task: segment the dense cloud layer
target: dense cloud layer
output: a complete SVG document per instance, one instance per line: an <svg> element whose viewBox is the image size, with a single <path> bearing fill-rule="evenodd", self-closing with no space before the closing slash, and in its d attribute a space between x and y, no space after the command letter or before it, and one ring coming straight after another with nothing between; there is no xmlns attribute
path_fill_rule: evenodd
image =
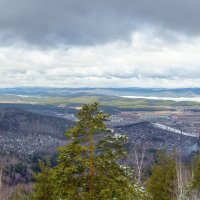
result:
<svg viewBox="0 0 200 200"><path fill-rule="evenodd" d="M138 33L132 35L130 42L126 42L118 41L101 45L79 47L75 46L68 49L49 49L44 51L43 49L27 49L16 47L0 47L0 72L1 82L0 87L15 86L41 86L64 87L150 87L200 87L200 72L199 68L200 60L199 54L200 44L200 38L188 38L178 43L169 43L156 38L150 33Z"/></svg>
<svg viewBox="0 0 200 200"><path fill-rule="evenodd" d="M30 44L42 47L56 46L65 44L72 45L87 45L105 43L116 40L129 40L131 35L134 31L143 30L147 28L152 29L159 35L168 39L172 37L171 33L176 33L196 35L200 35L200 11L199 13L200 4L200 0L41 0L0 0L0 43L6 45L10 45L16 42L26 42Z"/></svg>
<svg viewBox="0 0 200 200"><path fill-rule="evenodd" d="M0 87L25 86L79 87L132 87L136 86L149 87L200 87L200 59L199 55L200 47L200 0L0 0L0 74L1 80Z"/></svg>

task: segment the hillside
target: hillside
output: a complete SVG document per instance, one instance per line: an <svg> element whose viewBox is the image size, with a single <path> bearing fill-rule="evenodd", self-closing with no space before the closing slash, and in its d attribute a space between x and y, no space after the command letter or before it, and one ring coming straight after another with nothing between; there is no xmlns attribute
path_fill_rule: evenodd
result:
<svg viewBox="0 0 200 200"><path fill-rule="evenodd" d="M36 152L41 151L55 151L56 147L63 144L65 142L65 138L64 134L69 128L73 123L65 119L56 117L43 115L36 113L31 112L20 109L12 108L0 108L0 151L13 154L22 155L31 155ZM114 128L114 132L120 132L118 133L128 134L131 143L139 145L144 144L148 147L149 151L154 151L165 148L171 150L182 147L182 150L186 153L190 152L195 149L198 142L198 138L191 137L182 135L177 133L173 133L167 130L163 130L155 126L149 122L144 122L123 126L119 126Z"/></svg>
<svg viewBox="0 0 200 200"><path fill-rule="evenodd" d="M139 123L123 126L119 126L114 129L115 132L121 133L128 134L131 143L135 145L141 146L145 146L148 150L149 151L155 151L159 149L166 149L170 151L172 151L176 149L181 149L184 154L190 154L192 151L197 150L198 138L187 136L161 129L153 125L152 123L148 122L141 122L143 123Z"/></svg>
<svg viewBox="0 0 200 200"><path fill-rule="evenodd" d="M13 153L19 155L27 155L32 154L37 151L43 151L49 149L56 149L54 148L63 142L64 136L65 131L72 125L72 122L61 118L53 117L30 112L24 110L13 108L6 108L4 109L0 109L0 151L7 153Z"/></svg>

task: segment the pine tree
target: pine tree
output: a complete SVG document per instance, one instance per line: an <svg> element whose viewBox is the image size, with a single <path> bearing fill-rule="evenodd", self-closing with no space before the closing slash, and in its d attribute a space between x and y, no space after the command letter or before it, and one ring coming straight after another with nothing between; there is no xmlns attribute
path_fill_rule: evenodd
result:
<svg viewBox="0 0 200 200"><path fill-rule="evenodd" d="M109 200L118 199L123 200L133 199L134 191L133 182L133 173L129 168L119 164L119 160L127 155L124 149L124 146L127 141L127 137L119 134L111 134L107 128L105 123L108 119L109 115L102 112L99 107L98 102L90 105L84 105L82 109L78 114L78 121L75 127L74 127L66 133L71 142L67 144L59 149L60 154L58 162L58 166L55 167L54 172L54 177L56 188L57 199L80 200L78 199L93 200Z"/></svg>
<svg viewBox="0 0 200 200"><path fill-rule="evenodd" d="M195 157L194 162L193 177L191 186L190 190L191 188L191 193L195 193L198 198L200 198L200 152L198 152L198 153Z"/></svg>
<svg viewBox="0 0 200 200"><path fill-rule="evenodd" d="M176 165L175 156L173 155L168 155L166 151L162 151L158 153L158 159L156 163L153 167L152 170L152 174L148 183L148 190L152 196L152 200L172 200L176 199L176 188L177 182Z"/></svg>
<svg viewBox="0 0 200 200"><path fill-rule="evenodd" d="M36 183L34 189L35 192L32 194L31 199L34 200L55 200L54 191L55 191L53 175L53 170L51 167L50 162L48 159L45 164L43 161L40 161L39 165L40 165L41 172L40 173L35 175Z"/></svg>
<svg viewBox="0 0 200 200"><path fill-rule="evenodd" d="M9 199L12 200L29 200L30 198L30 194L22 188L20 187L16 189L13 193Z"/></svg>

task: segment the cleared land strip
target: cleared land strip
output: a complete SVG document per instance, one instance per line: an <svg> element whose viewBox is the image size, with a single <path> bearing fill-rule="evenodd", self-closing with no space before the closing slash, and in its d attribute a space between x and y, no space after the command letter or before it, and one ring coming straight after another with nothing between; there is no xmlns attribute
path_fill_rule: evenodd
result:
<svg viewBox="0 0 200 200"><path fill-rule="evenodd" d="M184 132L174 128L164 125L157 123L152 123L154 126L163 130L165 130L175 133L181 134L186 136L197 137L199 137L194 133L190 133Z"/></svg>

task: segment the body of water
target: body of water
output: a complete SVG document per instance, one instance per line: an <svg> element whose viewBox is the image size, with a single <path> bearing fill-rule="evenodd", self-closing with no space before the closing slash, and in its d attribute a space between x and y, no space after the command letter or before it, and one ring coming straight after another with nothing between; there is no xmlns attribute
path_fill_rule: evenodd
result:
<svg viewBox="0 0 200 200"><path fill-rule="evenodd" d="M164 97L148 96L121 96L125 98L139 99L143 99L158 100L170 100L179 102L182 101L187 101L200 102L200 97Z"/></svg>

